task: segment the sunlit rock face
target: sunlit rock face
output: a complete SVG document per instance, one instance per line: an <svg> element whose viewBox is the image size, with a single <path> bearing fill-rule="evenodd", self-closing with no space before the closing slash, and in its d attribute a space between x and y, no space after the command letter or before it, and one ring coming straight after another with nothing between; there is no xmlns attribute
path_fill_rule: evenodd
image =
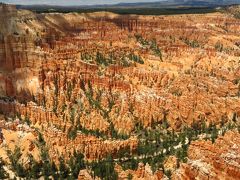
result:
<svg viewBox="0 0 240 180"><path fill-rule="evenodd" d="M123 16L105 12L86 14L69 13L35 14L29 11L14 9L14 6L9 7L5 5L0 10L6 12L8 20L1 25L9 31L1 30L0 56L1 68L0 90L1 94L15 97L21 101L25 98L29 101L34 99L38 105L42 104L43 98L48 109L53 108L54 95L58 97L57 112L68 100L67 107L71 108L71 100L84 96L80 85L83 81L86 85L89 80L94 88L103 89L107 92L111 90L120 97L115 101L121 107L117 119L113 110L110 114L115 127L124 133L130 133L134 128L133 116L136 116L145 127L159 121L166 115L172 128L179 129L184 124L190 124L201 119L205 119L209 122L219 122L223 119L231 119L235 113L239 113L239 49L237 45L239 33L239 20L234 18L229 15L217 13L201 15L163 16ZM135 63L129 63L122 60L130 53L141 56L145 64ZM100 64L94 60L98 54L113 59L108 65ZM153 40L161 50L161 58L156 54L156 50L149 45ZM71 98L67 97L67 90L71 83L75 85L71 89ZM99 123L98 127L103 130L108 126L107 123ZM126 111L130 106L134 107L133 115ZM100 121L101 115L94 113L94 117ZM92 125L85 125L91 128L99 128ZM58 88L57 94L53 93ZM123 126L128 123L128 127Z"/></svg>
<svg viewBox="0 0 240 180"><path fill-rule="evenodd" d="M238 141L240 137L238 132L228 131L224 136L220 136L213 145L210 141L197 141L191 144L187 154L189 159L187 163L183 163L180 167L173 175L173 179L189 179L193 178L206 179L213 179L217 178L224 179L240 179L240 169L239 154L240 150Z"/></svg>
<svg viewBox="0 0 240 180"><path fill-rule="evenodd" d="M139 16L133 15L127 16L104 12L86 14L72 13L63 14L59 13L39 14L24 10L16 10L14 6L0 5L0 17L7 20L0 24L0 93L0 110L5 114L18 114L29 117L32 123L43 129L44 136L50 146L50 155L57 159L59 154L63 154L67 157L75 149L81 151L87 159L97 159L105 157L108 153L117 154L119 150L130 147L132 153L137 148L138 139L134 137L117 141L111 139L113 130L122 135L134 136L138 128L154 127L166 120L170 129L180 131L182 127L189 126L201 121L206 121L207 125L211 123L219 124L234 119L239 119L240 113L240 87L239 82L240 72L239 63L240 49L239 44L240 21L229 14L217 13L193 15L155 16ZM85 130L103 133L107 140L87 134L77 134L75 140L69 140L67 133L78 125ZM154 177L154 173L149 173Z"/></svg>

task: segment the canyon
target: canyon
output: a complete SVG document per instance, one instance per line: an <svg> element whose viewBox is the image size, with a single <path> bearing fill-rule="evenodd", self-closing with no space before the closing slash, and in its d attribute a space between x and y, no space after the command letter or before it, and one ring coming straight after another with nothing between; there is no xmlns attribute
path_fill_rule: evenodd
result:
<svg viewBox="0 0 240 180"><path fill-rule="evenodd" d="M78 179L91 179L104 178L92 173L97 171L93 164L102 161L111 157L112 162L117 161L113 166L118 175L118 179L169 179L207 179L212 178L219 179L223 178L236 179L240 178L239 163L239 143L240 89L240 19L228 11L204 14L163 15L159 16L127 15L120 15L108 12L80 13L36 13L26 10L17 9L14 5L0 4L0 143L0 157L10 164L9 150L14 151L15 147L19 146L22 153L23 166L28 166L28 153L32 154L35 161L41 161L43 148L46 146L50 160L61 166L62 159L67 162L75 152L81 153L86 161L91 164L93 168L86 167L81 169L78 175ZM177 144L172 147L174 154L168 151L170 146L164 146L164 160L154 172L153 165L146 159L142 162L132 165L132 169L119 159L126 157L145 156L138 150L142 143L144 148L150 144L155 147L158 139L161 143L157 147L162 146L164 139L173 139L173 143L181 138L179 134L184 136L180 147L189 146L183 162L179 160L175 153L179 149ZM208 133L213 137L216 129L220 129L217 137L212 138L212 142L199 137ZM150 135L153 130L161 132L153 143ZM198 133L193 140L189 140L191 135L184 137L185 132ZM229 126L225 134L220 133L223 126ZM204 132L207 127L210 132Z"/></svg>

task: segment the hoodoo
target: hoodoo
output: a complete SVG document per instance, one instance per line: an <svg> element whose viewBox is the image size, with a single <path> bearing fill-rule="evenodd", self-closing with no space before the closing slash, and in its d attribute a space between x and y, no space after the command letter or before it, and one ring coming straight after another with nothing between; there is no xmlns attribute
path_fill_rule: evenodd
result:
<svg viewBox="0 0 240 180"><path fill-rule="evenodd" d="M0 178L61 179L168 179L199 179L224 178L239 179L239 159L240 101L240 48L239 43L240 31L239 6L224 7L211 13L171 15L122 15L104 11L87 13L40 12L36 13L28 10L17 9L15 5L0 4L0 165L4 164L4 170L0 170Z"/></svg>

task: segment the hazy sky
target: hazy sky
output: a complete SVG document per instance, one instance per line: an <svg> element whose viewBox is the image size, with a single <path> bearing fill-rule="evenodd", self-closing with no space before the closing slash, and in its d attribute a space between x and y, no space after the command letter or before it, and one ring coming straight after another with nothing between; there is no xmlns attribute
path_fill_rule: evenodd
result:
<svg viewBox="0 0 240 180"><path fill-rule="evenodd" d="M102 4L114 4L122 2L126 3L139 2L147 2L162 1L160 0L0 0L0 2L8 3L13 4L42 4L59 5L85 5Z"/></svg>

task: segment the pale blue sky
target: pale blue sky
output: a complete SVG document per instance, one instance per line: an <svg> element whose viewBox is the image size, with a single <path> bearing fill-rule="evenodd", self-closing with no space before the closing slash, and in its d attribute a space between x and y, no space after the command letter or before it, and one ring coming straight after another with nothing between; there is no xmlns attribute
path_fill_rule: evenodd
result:
<svg viewBox="0 0 240 180"><path fill-rule="evenodd" d="M8 3L13 4L25 4L23 5L30 4L41 4L58 5L86 5L103 4L114 4L122 2L125 3L142 2L149 2L162 1L160 0L0 0L0 2Z"/></svg>

